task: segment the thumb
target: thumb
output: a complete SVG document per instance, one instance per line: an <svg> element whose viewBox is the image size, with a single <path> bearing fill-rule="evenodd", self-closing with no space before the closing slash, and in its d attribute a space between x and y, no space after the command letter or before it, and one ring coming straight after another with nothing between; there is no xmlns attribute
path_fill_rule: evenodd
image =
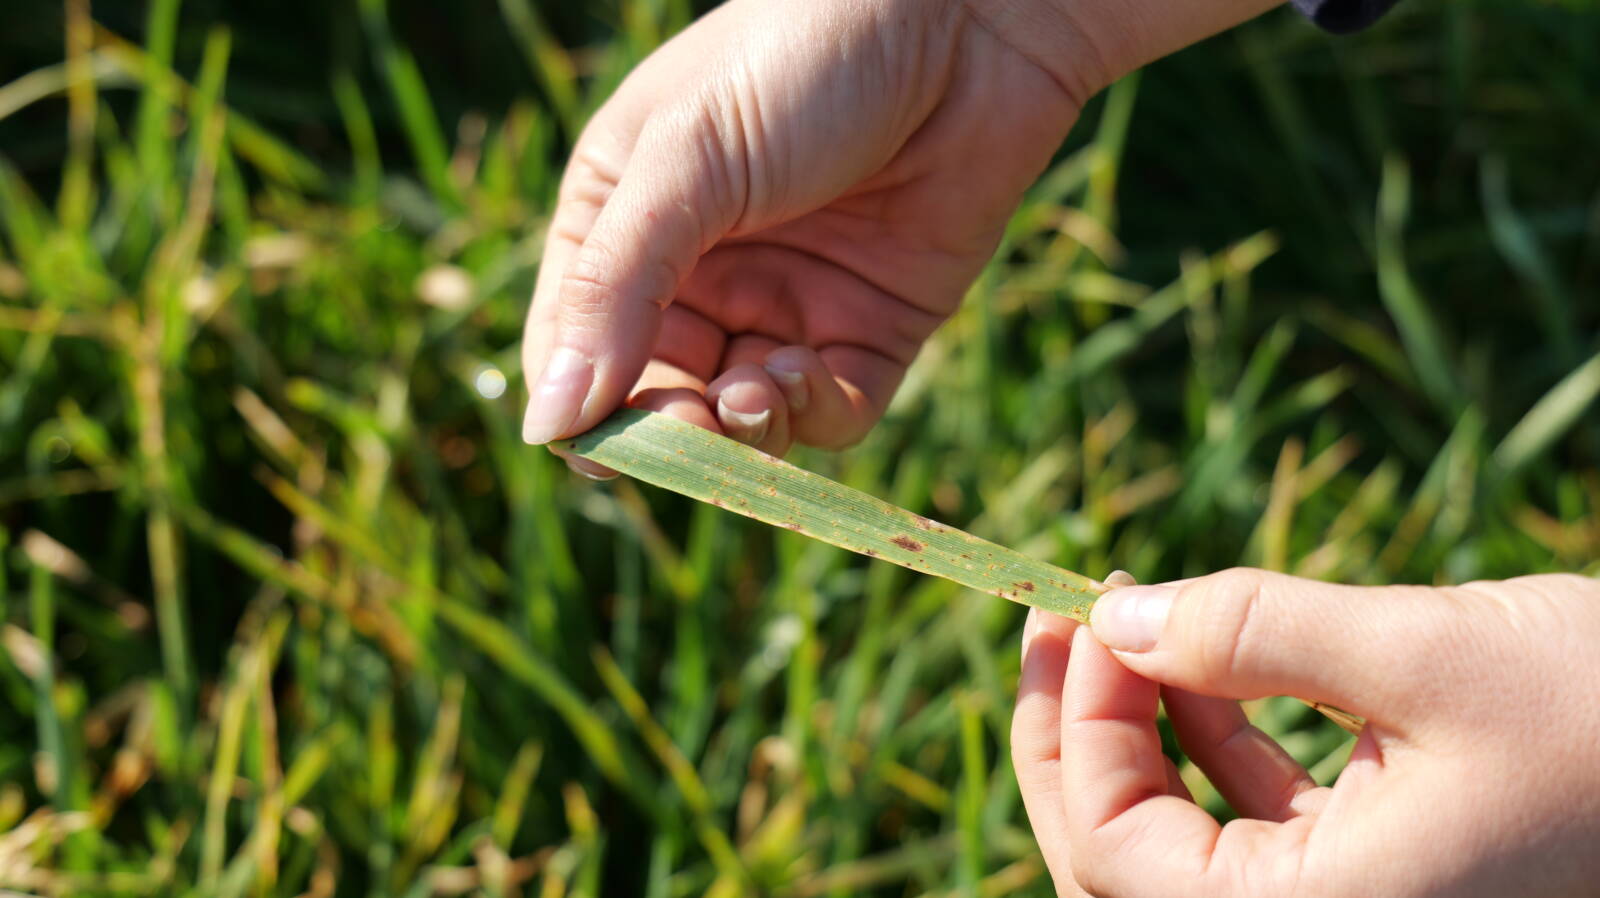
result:
<svg viewBox="0 0 1600 898"><path fill-rule="evenodd" d="M1115 589L1099 598L1090 617L1093 633L1131 672L1196 693L1242 699L1283 694L1332 704L1386 723L1409 719L1449 692L1450 660L1492 621L1485 602L1467 593L1423 587L1355 587L1330 584L1253 569L1236 569L1177 583Z"/></svg>
<svg viewBox="0 0 1600 898"><path fill-rule="evenodd" d="M524 441L539 444L588 430L621 404L649 361L659 330L662 309L669 305L702 254L732 227L744 206L747 189L734 126L703 102L657 113L644 125L624 172L560 279L546 334L528 334L543 347L538 376L530 385L530 400L523 426Z"/></svg>

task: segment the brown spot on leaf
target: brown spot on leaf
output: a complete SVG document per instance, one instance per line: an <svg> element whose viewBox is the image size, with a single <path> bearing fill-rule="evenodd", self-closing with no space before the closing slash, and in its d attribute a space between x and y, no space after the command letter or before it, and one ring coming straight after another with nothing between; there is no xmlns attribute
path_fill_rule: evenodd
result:
<svg viewBox="0 0 1600 898"><path fill-rule="evenodd" d="M1020 589L1031 593L1032 592L1036 591L1035 584L1030 581L1024 581L1014 584Z"/></svg>
<svg viewBox="0 0 1600 898"><path fill-rule="evenodd" d="M794 522L790 522L786 521L781 524L782 527L789 530L799 532L801 529L800 525Z"/></svg>
<svg viewBox="0 0 1600 898"><path fill-rule="evenodd" d="M880 554L875 550L869 548L865 550L865 554L870 557L876 557Z"/></svg>
<svg viewBox="0 0 1600 898"><path fill-rule="evenodd" d="M900 547L908 551L915 552L921 552L924 548L923 544L905 535L901 535L893 538L891 542Z"/></svg>

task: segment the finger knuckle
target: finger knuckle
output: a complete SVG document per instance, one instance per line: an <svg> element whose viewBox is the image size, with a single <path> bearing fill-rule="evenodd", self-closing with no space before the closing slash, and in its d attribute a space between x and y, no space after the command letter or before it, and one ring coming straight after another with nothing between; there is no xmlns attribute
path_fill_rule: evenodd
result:
<svg viewBox="0 0 1600 898"><path fill-rule="evenodd" d="M1222 682L1234 679L1250 666L1260 620L1263 586L1261 573L1250 569L1235 568L1198 582L1195 597L1200 600L1187 602L1189 620L1198 637L1195 641L1196 665L1200 674L1209 682Z"/></svg>
<svg viewBox="0 0 1600 898"><path fill-rule="evenodd" d="M595 148L592 142L581 141L573 153L558 189L558 207L573 206L596 211L603 208L620 181L620 171L618 166Z"/></svg>
<svg viewBox="0 0 1600 898"><path fill-rule="evenodd" d="M1089 831L1073 848L1071 862L1073 875L1079 886L1091 895L1107 898L1126 892L1125 871L1140 852L1150 846L1159 844L1164 840L1156 833L1156 824L1149 818L1133 823L1119 817Z"/></svg>
<svg viewBox="0 0 1600 898"><path fill-rule="evenodd" d="M1043 761L1052 760L1050 756L1054 753L1043 733L1036 714L1032 713L1019 701L1017 710L1012 719L1010 734L1012 763L1020 771L1026 770Z"/></svg>
<svg viewBox="0 0 1600 898"><path fill-rule="evenodd" d="M1507 583L1527 586L1546 593L1577 596L1592 601L1600 601L1600 579L1573 573L1556 573L1513 578Z"/></svg>
<svg viewBox="0 0 1600 898"><path fill-rule="evenodd" d="M566 313L582 316L593 314L611 305L618 290L613 277L617 267L616 254L606 245L598 241L587 242L562 275L560 290L561 304Z"/></svg>
<svg viewBox="0 0 1600 898"><path fill-rule="evenodd" d="M673 160L693 174L693 203L688 195L677 197L682 206L677 211L694 220L700 231L709 232L714 226L701 215L702 209L717 210L716 219L741 219L748 195L749 152L739 123L739 103L727 100L717 84L693 92L683 99L665 106L648 120L640 134L637 154Z"/></svg>
<svg viewBox="0 0 1600 898"><path fill-rule="evenodd" d="M1071 874L1078 887L1090 895L1101 896L1110 894L1105 880L1104 863L1090 850L1073 851L1070 861Z"/></svg>

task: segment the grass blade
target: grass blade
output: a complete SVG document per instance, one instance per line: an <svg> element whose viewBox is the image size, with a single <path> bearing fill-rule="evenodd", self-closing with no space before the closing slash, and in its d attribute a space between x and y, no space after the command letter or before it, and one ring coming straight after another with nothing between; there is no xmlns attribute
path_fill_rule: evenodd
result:
<svg viewBox="0 0 1600 898"><path fill-rule="evenodd" d="M1096 597L1106 590L1102 584L928 519L821 476L803 470L727 438L666 416L625 408L586 434L560 444L563 451L597 462L644 481L869 557L879 558L1029 606L1085 621Z"/></svg>
<svg viewBox="0 0 1600 898"><path fill-rule="evenodd" d="M647 702L623 676L615 661L603 647L595 646L592 656L601 679L667 772L693 821L693 825L720 875L731 882L749 884L749 875L733 846L715 819L711 796L694 766L682 753L667 732L652 716Z"/></svg>
<svg viewBox="0 0 1600 898"><path fill-rule="evenodd" d="M1403 344L1427 395L1443 410L1458 413L1462 406L1460 388L1445 349L1446 342L1433 313L1408 270L1403 247L1403 229L1409 213L1411 185L1408 167L1397 157L1385 161L1379 197L1376 230L1377 271L1380 295L1396 325Z"/></svg>
<svg viewBox="0 0 1600 898"><path fill-rule="evenodd" d="M1531 408L1494 451L1494 459L1503 473L1515 472L1555 444L1566 431L1581 420L1586 410L1600 395L1600 353L1565 377Z"/></svg>
<svg viewBox="0 0 1600 898"><path fill-rule="evenodd" d="M163 187L169 182L172 165L171 146L167 138L168 116L174 99L172 85L164 75L171 69L179 12L179 0L156 0L150 5L146 23L146 37L147 53L143 60L143 79L145 83L138 110L135 141L137 158L145 175L154 186Z"/></svg>
<svg viewBox="0 0 1600 898"><path fill-rule="evenodd" d="M377 65L387 80L393 100L422 177L438 202L452 212L463 207L458 188L450 178L448 143L419 68L413 56L396 42L390 31L386 0L362 0L360 7L362 19L377 57Z"/></svg>
<svg viewBox="0 0 1600 898"><path fill-rule="evenodd" d="M1535 232L1511 203L1508 168L1504 158L1496 156L1485 159L1480 171L1480 188L1489 234L1496 248L1523 284L1527 295L1532 298L1547 341L1556 351L1557 360L1565 366L1574 366L1582 355L1577 336L1581 332L1561 277Z"/></svg>
<svg viewBox="0 0 1600 898"><path fill-rule="evenodd" d="M664 415L623 408L589 432L560 444L561 451L598 462L643 481L836 546L893 563L1026 605L1086 622L1095 599L1108 589L1103 584L928 519L704 429ZM1332 708L1329 716L1348 729L1357 718Z"/></svg>
<svg viewBox="0 0 1600 898"><path fill-rule="evenodd" d="M550 32L541 15L537 5L529 0L500 0L499 4L502 15L551 106L564 125L573 128L581 126L580 98L577 90L578 73L571 57Z"/></svg>

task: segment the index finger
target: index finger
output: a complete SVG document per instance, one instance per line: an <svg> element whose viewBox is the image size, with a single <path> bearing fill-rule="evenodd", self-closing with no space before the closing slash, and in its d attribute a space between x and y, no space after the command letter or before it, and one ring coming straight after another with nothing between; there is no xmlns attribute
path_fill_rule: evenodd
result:
<svg viewBox="0 0 1600 898"><path fill-rule="evenodd" d="M597 294L601 304L616 301L614 287L638 288L639 274L623 269L651 262L639 262L639 243L650 240L647 232L630 233L614 224L596 245L589 246L609 208L611 220L628 217L613 207L629 170L641 167L637 158L646 127L666 98L682 90L704 55L700 45L715 41L721 19L714 12L662 46L636 68L582 130L563 174L557 203L547 234L524 332L522 358L532 415L524 422L525 440L546 443L552 435L573 430L579 416L602 417L618 404L645 362L661 306L673 297L655 294L634 319L617 323L620 334L567 333L564 347L561 333L565 292L573 292L574 267L585 263L591 272L578 272L578 292ZM630 207L640 206L639 194L651 192L635 183ZM680 250L674 264L693 265ZM563 376L546 383L553 365ZM671 204L670 189L656 199ZM606 394L597 402L590 400L595 392ZM586 263L582 257L587 245L591 253ZM585 288L584 277L597 281ZM603 331L613 324L595 323Z"/></svg>

